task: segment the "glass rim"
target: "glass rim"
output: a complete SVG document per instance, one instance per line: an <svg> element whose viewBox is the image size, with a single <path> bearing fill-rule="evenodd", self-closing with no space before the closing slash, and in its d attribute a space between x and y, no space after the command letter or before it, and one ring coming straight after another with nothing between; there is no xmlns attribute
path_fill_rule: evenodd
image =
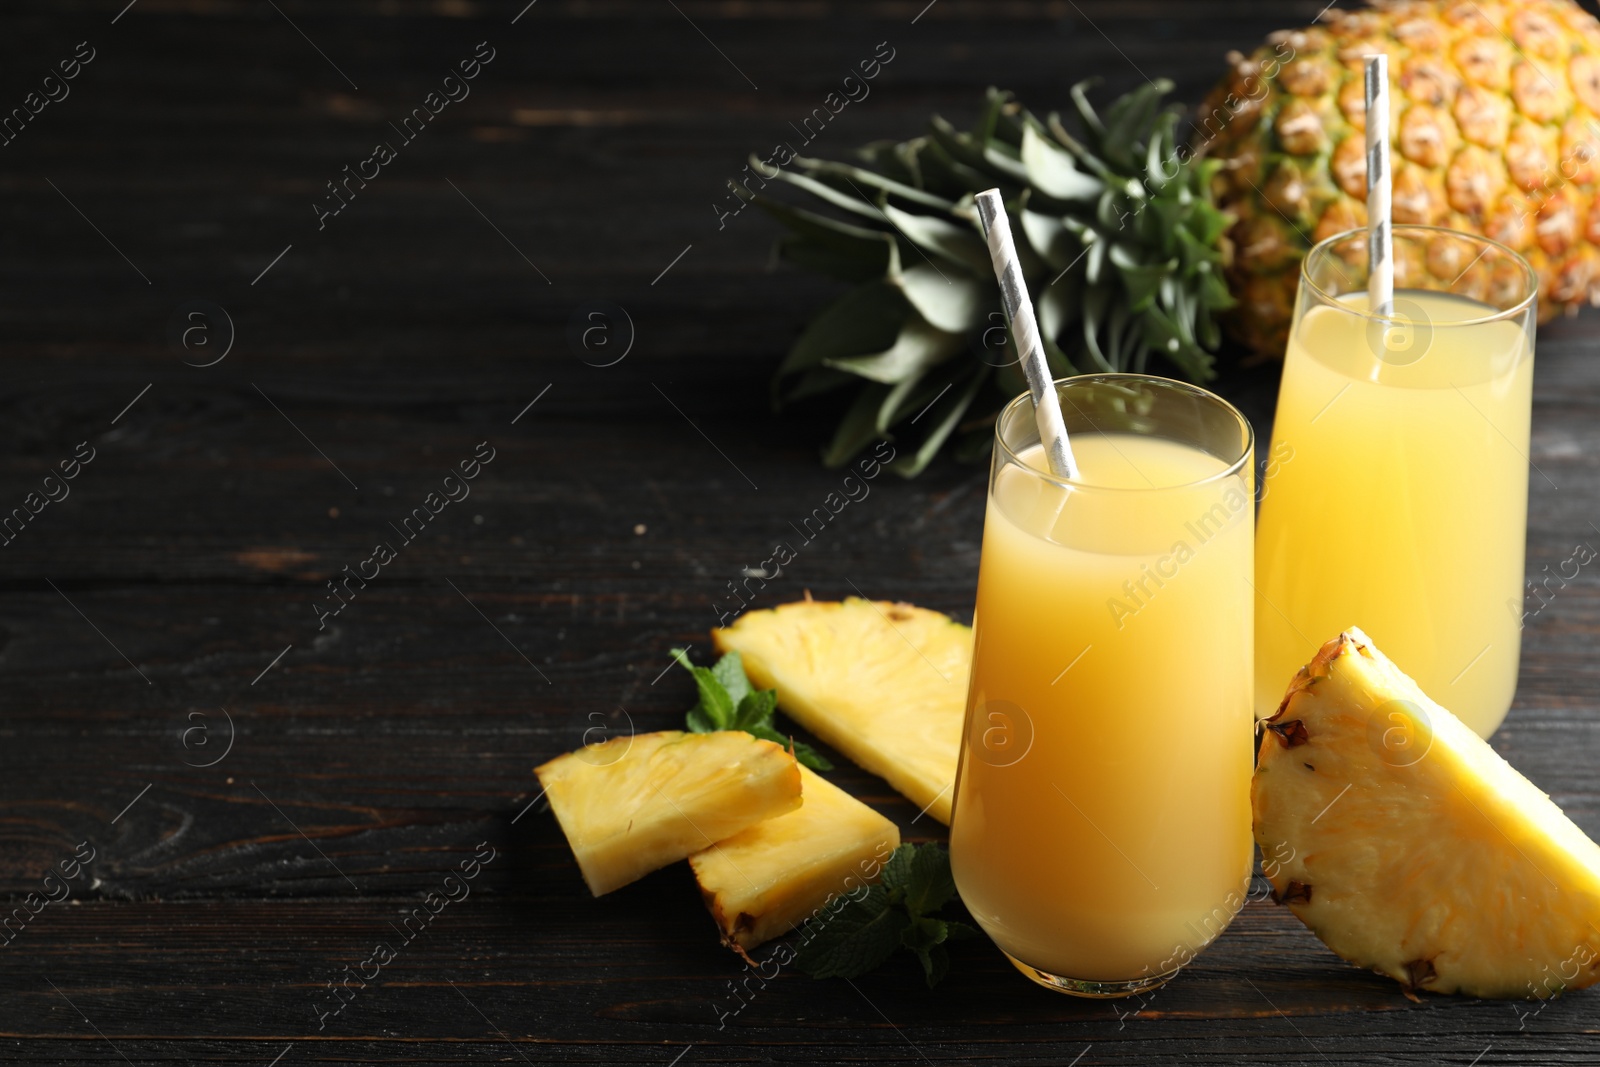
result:
<svg viewBox="0 0 1600 1067"><path fill-rule="evenodd" d="M1527 313L1536 302L1539 294L1539 276L1525 257L1505 244L1483 235L1437 226L1418 224L1395 224L1391 231L1396 237L1403 232L1418 232L1453 237L1502 252L1520 267L1525 283L1526 295L1511 308L1497 310L1492 314L1466 320L1428 324L1434 330L1476 326L1515 318ZM1367 237L1368 229L1354 228L1324 239L1309 249L1300 266L1300 283L1310 289L1326 305L1365 319L1390 325L1402 325L1409 321L1353 307L1325 289L1310 277L1309 268L1315 258L1329 256L1332 245L1358 237Z"/></svg>
<svg viewBox="0 0 1600 1067"><path fill-rule="evenodd" d="M1154 383L1220 407L1243 429L1243 444L1239 455L1222 470L1193 481L1149 487L1120 487L1099 485L1076 479L1068 479L1030 465L1005 440L1003 428L1023 404L1032 404L1032 390L1026 390L1007 403L995 420L995 441L1003 456L1023 471L1053 485L1081 492L1144 494L1192 489L1233 477L1241 471L1254 452L1255 432L1251 423L1236 406L1219 395L1191 383L1156 375L1127 372L1075 374L1051 382L1060 394L1060 387L1071 384L1098 382L1114 383L1128 381ZM1036 425L1029 412L1029 425Z"/></svg>

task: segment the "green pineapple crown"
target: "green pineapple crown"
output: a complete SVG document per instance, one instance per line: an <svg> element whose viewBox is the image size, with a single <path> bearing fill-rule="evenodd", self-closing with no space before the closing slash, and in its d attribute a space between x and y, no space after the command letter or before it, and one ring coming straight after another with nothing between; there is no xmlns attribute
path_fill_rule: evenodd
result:
<svg viewBox="0 0 1600 1067"><path fill-rule="evenodd" d="M1165 80L1138 88L1097 115L1081 82L1070 93L1082 130L1070 134L1054 113L1043 123L1009 94L990 87L978 126L964 133L936 115L926 135L903 142L875 142L859 150L857 165L796 156L787 168L750 160L761 177L799 188L821 203L801 207L749 189L738 189L789 228L776 247L777 257L856 285L811 321L774 375L774 401L781 404L853 386L858 391L823 455L827 466L842 466L880 436L914 441L890 467L908 478L920 473L953 436L962 458L985 454L998 408L1026 388L1000 309L998 289L974 207L975 193L998 186L1006 199L1016 245L1053 375L1146 370L1153 352L1190 381L1209 380L1221 334L1214 315L1233 305L1224 281L1220 238L1232 220L1214 206L1209 190L1216 161L1181 161L1176 136L1179 108L1161 103L1173 85Z"/></svg>

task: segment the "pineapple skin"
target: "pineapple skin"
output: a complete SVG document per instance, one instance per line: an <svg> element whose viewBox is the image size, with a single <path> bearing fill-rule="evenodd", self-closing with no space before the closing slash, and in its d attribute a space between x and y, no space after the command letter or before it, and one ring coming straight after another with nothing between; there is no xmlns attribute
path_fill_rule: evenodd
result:
<svg viewBox="0 0 1600 1067"><path fill-rule="evenodd" d="M972 658L972 629L934 611L907 604L848 598L842 602L800 601L742 615L732 626L711 631L718 652L740 651L749 678L760 688L776 688L780 707L809 731L865 769L877 775L939 822L949 825Z"/></svg>
<svg viewBox="0 0 1600 1067"><path fill-rule="evenodd" d="M1600 854L1600 849L1548 798L1451 713L1431 700L1356 628L1330 640L1296 676L1276 714L1262 725L1252 793L1256 839L1276 901L1286 904L1329 948L1349 962L1395 978L1413 1000L1417 990L1488 997L1544 999L1600 980Z"/></svg>
<svg viewBox="0 0 1600 1067"><path fill-rule="evenodd" d="M801 765L803 803L799 810L761 822L688 858L707 905L721 932L724 943L742 955L771 939L793 931L837 894L851 892L877 881L882 868L901 841L896 824Z"/></svg>
<svg viewBox="0 0 1600 1067"><path fill-rule="evenodd" d="M1249 58L1232 53L1229 73L1206 99L1194 121L1194 152L1224 163L1212 181L1217 205L1237 219L1230 232L1229 288L1240 303L1223 321L1231 334L1259 354L1281 359L1285 349L1301 260L1314 242L1366 224L1365 110L1361 56L1381 49L1391 57L1395 222L1441 226L1481 234L1510 246L1528 259L1540 277L1540 321L1600 299L1600 200L1596 200L1600 139L1588 126L1600 112L1600 23L1571 0L1390 0L1359 11L1329 10L1319 26L1275 34ZM1450 264L1412 264L1447 281L1455 277ZM1405 285L1406 264L1398 263L1396 285Z"/></svg>
<svg viewBox="0 0 1600 1067"><path fill-rule="evenodd" d="M765 820L786 814L802 806L800 767L783 747L739 731L700 733L665 731L610 740L560 756L534 769L593 896L601 896Z"/></svg>

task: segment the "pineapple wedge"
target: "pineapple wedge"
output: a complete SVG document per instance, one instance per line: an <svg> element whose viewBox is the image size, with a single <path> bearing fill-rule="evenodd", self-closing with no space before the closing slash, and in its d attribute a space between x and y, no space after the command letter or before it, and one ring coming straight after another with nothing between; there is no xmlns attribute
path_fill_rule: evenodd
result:
<svg viewBox="0 0 1600 1067"><path fill-rule="evenodd" d="M1547 997L1600 979L1600 849L1548 798L1447 710L1432 701L1356 628L1328 642L1296 676L1276 714L1263 724L1252 791L1256 839L1276 895L1334 952L1353 963L1397 979L1413 999L1417 990L1491 997Z"/></svg>
<svg viewBox="0 0 1600 1067"><path fill-rule="evenodd" d="M733 626L712 631L719 652L739 651L752 682L760 688L776 688L780 706L799 723L865 769L880 776L934 818L948 825L972 658L972 630L939 613L909 605L850 598L841 603L808 600L744 614Z"/></svg>
<svg viewBox="0 0 1600 1067"><path fill-rule="evenodd" d="M802 765L803 804L800 810L761 822L688 858L705 900L722 933L724 942L742 953L792 930L834 896L873 882L901 840L896 824Z"/></svg>
<svg viewBox="0 0 1600 1067"><path fill-rule="evenodd" d="M665 731L629 737L618 737L552 759L535 770L591 892L598 897L767 819L793 811L802 804L799 765L783 747L736 730L699 734Z"/></svg>

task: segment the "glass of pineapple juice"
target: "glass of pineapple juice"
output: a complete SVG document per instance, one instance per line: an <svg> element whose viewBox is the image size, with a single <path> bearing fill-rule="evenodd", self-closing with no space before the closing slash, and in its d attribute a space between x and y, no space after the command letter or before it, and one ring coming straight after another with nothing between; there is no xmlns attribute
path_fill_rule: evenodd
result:
<svg viewBox="0 0 1600 1067"><path fill-rule="evenodd" d="M1419 226L1394 227L1395 309L1386 319L1368 311L1365 231L1343 234L1320 243L1305 258L1282 376L1257 533L1256 714L1271 715L1296 672L1324 642L1351 625L1360 626L1432 697L1486 738L1500 725L1510 706L1517 679L1521 629L1537 276L1515 251L1476 235Z"/></svg>
<svg viewBox="0 0 1600 1067"><path fill-rule="evenodd" d="M1028 395L1011 402L997 422L975 610L975 646L950 839L951 862L960 894L977 921L1022 972L1046 987L1087 997L1135 994L1163 983L1227 925L1245 899L1251 869L1252 645L1253 432L1247 420L1227 402L1194 386L1144 375L1108 374L1066 378L1054 384L1080 470L1076 481L1049 474Z"/></svg>

